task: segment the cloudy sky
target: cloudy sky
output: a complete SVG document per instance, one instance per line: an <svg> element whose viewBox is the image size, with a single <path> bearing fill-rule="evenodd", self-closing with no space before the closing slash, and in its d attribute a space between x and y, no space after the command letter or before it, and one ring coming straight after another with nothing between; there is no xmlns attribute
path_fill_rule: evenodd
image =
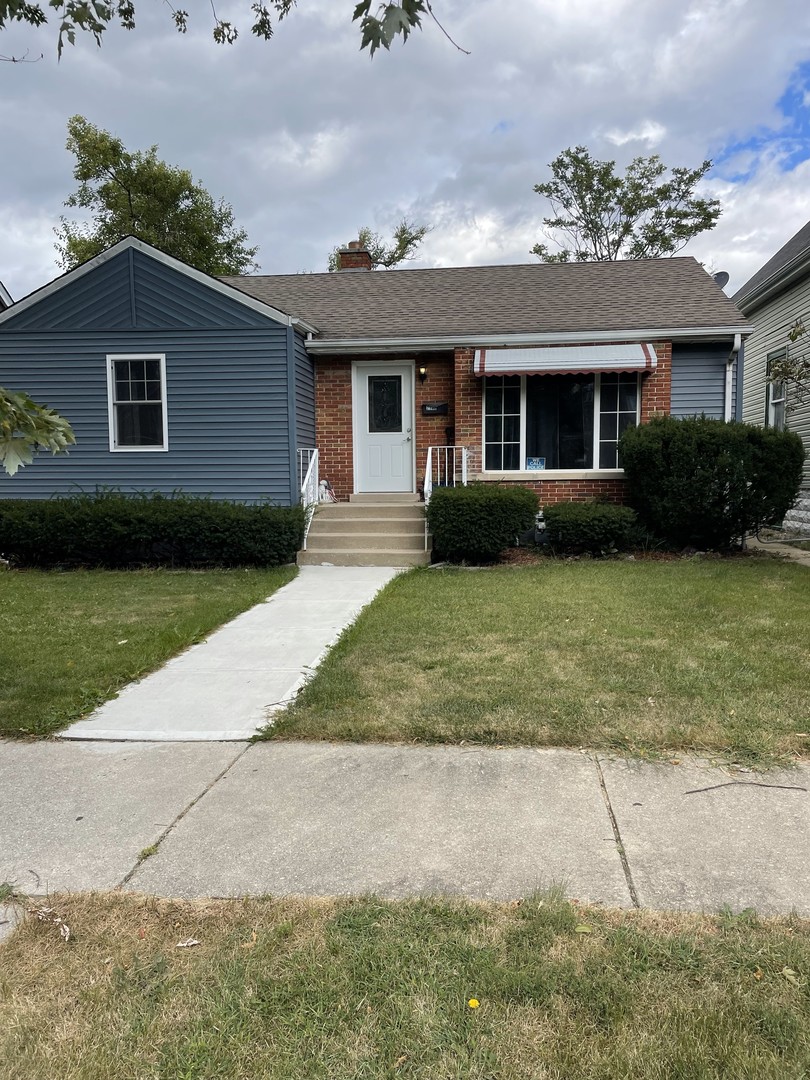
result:
<svg viewBox="0 0 810 1080"><path fill-rule="evenodd" d="M191 32L176 35L163 0L136 0L137 30L110 29L100 50L89 40L68 48L57 64L54 25L35 31L17 26L0 31L0 55L46 54L39 64L0 63L0 277L15 300L56 275L53 228L74 185L73 159L64 148L67 118L77 113L120 136L130 150L158 144L162 159L190 169L196 180L234 205L237 220L258 248L263 273L324 270L329 249L352 238L362 224L387 232L403 216L433 226L415 265L437 266L534 261L529 249L542 236L543 201L532 188L548 176L547 164L562 148L585 143L595 156L625 164L635 156L659 153L667 164L695 166L708 156L715 165L705 186L725 207L719 226L686 248L713 271L728 270L733 292L810 217L810 5L797 0L433 0L435 12L469 56L456 50L433 23L371 62L350 19L355 0L302 0L269 44L249 38L249 0L218 0L218 14L243 26L244 36L231 48L211 41L210 3L190 0Z"/></svg>

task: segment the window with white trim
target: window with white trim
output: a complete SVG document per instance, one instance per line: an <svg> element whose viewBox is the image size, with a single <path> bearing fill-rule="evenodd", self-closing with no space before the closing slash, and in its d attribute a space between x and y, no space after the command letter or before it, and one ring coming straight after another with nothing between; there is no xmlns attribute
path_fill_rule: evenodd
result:
<svg viewBox="0 0 810 1080"><path fill-rule="evenodd" d="M110 449L114 451L151 451L168 449L166 394L165 354L108 355L108 393L110 436Z"/></svg>
<svg viewBox="0 0 810 1080"><path fill-rule="evenodd" d="M623 431L639 422L639 373L603 373L592 374L565 374L496 376L484 378L484 468L489 471L517 471L536 468L568 470L618 469L618 442Z"/></svg>
<svg viewBox="0 0 810 1080"><path fill-rule="evenodd" d="M786 355L785 349L768 355L766 371L767 380L766 385L766 409L765 426L781 431L785 429L786 407L786 384L784 380L771 380L771 367L773 362L784 359Z"/></svg>

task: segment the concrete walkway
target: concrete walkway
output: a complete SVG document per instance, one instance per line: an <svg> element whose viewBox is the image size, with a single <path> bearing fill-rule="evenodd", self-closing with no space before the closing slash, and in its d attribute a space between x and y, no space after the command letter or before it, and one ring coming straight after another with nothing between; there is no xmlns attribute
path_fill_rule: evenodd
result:
<svg viewBox="0 0 810 1080"><path fill-rule="evenodd" d="M296 578L262 603L254 606L144 679L130 685L86 719L73 724L60 734L62 739L161 741L222 741L250 739L275 709L282 708L292 699L338 637L385 584L401 571L393 567L302 567Z"/></svg>
<svg viewBox="0 0 810 1080"><path fill-rule="evenodd" d="M390 897L448 893L477 898L510 899L561 882L568 896L615 906L715 911L723 906L810 915L810 765L772 773L730 772L693 759L678 765L617 760L579 751L300 743L0 743L0 878L31 894L62 890L125 888L163 896L199 897L256 894L340 895L373 892Z"/></svg>
<svg viewBox="0 0 810 1080"><path fill-rule="evenodd" d="M779 556L810 568L810 552L792 544L773 542L764 543L755 537L746 537L746 545L749 550L765 553L774 556Z"/></svg>

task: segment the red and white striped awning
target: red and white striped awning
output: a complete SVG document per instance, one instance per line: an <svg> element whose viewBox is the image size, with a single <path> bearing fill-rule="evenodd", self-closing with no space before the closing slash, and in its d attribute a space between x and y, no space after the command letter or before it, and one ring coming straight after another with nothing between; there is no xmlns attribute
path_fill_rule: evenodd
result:
<svg viewBox="0 0 810 1080"><path fill-rule="evenodd" d="M644 343L621 345L549 346L503 349L478 349L475 354L474 371L475 376L538 374L561 374L607 372L627 372L651 370L657 366L657 357L653 345Z"/></svg>

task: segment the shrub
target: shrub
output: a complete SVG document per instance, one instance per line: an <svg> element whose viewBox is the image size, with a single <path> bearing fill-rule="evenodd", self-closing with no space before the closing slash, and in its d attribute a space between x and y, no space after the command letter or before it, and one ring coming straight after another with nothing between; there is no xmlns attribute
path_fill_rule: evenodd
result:
<svg viewBox="0 0 810 1080"><path fill-rule="evenodd" d="M572 502L552 505L544 508L547 541L554 550L573 553L587 552L602 554L631 547L637 528L636 513L628 507L600 502Z"/></svg>
<svg viewBox="0 0 810 1080"><path fill-rule="evenodd" d="M495 560L523 532L532 527L538 507L537 494L525 487L496 484L477 483L464 487L434 489L427 510L427 518L437 552L450 561L486 562Z"/></svg>
<svg viewBox="0 0 810 1080"><path fill-rule="evenodd" d="M277 507L267 504L247 505L186 496L153 494L125 495L116 491L107 490L44 501L0 500L0 553L18 566L45 567L79 565L112 568L146 565L184 567L248 565L271 566L293 561L303 539L304 515L303 507Z"/></svg>
<svg viewBox="0 0 810 1080"><path fill-rule="evenodd" d="M804 452L800 438L793 433L700 417L681 419L662 417L624 432L618 448L627 481L628 498L644 525L656 534L676 545L710 549L726 549L746 534L763 525L780 523L796 498L801 484Z"/></svg>

